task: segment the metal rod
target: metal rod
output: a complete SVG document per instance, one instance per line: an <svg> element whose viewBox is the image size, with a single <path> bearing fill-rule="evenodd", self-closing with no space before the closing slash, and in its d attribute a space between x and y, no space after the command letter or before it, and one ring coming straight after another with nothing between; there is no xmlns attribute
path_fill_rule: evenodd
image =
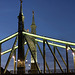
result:
<svg viewBox="0 0 75 75"><path fill-rule="evenodd" d="M66 67L67 67L67 65L65 61L59 51L57 47L56 48L56 49L60 56Z"/></svg>
<svg viewBox="0 0 75 75"><path fill-rule="evenodd" d="M37 44L37 45L42 56L43 60L44 60L43 54L40 47L38 43ZM49 73L51 73L51 72L47 63L46 61L47 70L48 68Z"/></svg>
<svg viewBox="0 0 75 75"><path fill-rule="evenodd" d="M0 75L1 75L1 42L0 44Z"/></svg>
<svg viewBox="0 0 75 75"><path fill-rule="evenodd" d="M60 45L48 42L48 44L54 46L62 48L66 49L65 48L67 47ZM12 49L13 48L10 49L0 53L2 54L0 55L3 55L11 51ZM41 40L36 39L34 40L42 43L44 42ZM75 49L75 48L71 48L73 51L74 53ZM19 47L17 46L14 48L17 49ZM70 49L68 46L68 51ZM26 42L23 44L26 45Z"/></svg>
<svg viewBox="0 0 75 75"><path fill-rule="evenodd" d="M25 61L28 54L29 50L29 49L30 48L28 48L25 55L25 59L24 59Z"/></svg>
<svg viewBox="0 0 75 75"><path fill-rule="evenodd" d="M67 65L65 61L59 51L57 47L56 48L56 49L60 56L62 60L66 67L67 67ZM70 73L70 68L69 71Z"/></svg>
<svg viewBox="0 0 75 75"><path fill-rule="evenodd" d="M16 33L10 36L8 36L8 37L1 40L0 43L3 43L9 40L18 35L18 32L16 32Z"/></svg>
<svg viewBox="0 0 75 75"><path fill-rule="evenodd" d="M14 74L16 74L16 49L14 52Z"/></svg>
<svg viewBox="0 0 75 75"><path fill-rule="evenodd" d="M54 43L48 42L48 44L53 46L62 48L66 49L66 47L62 45L59 45ZM43 41L38 39L35 39L35 41L43 43ZM71 48L73 49L74 52L75 50L75 48ZM69 50L70 50L69 46L68 49Z"/></svg>
<svg viewBox="0 0 75 75"><path fill-rule="evenodd" d="M74 48L71 48L70 44L69 47L73 53L74 52L75 52L73 49Z"/></svg>
<svg viewBox="0 0 75 75"><path fill-rule="evenodd" d="M37 69L39 72L40 74L41 72L41 71L38 65L32 52L31 47L30 47L26 36L25 35L25 39L27 43L29 49L33 58L36 65Z"/></svg>
<svg viewBox="0 0 75 75"><path fill-rule="evenodd" d="M54 57L54 73L56 73L56 61ZM54 53L55 55L55 46L53 46Z"/></svg>
<svg viewBox="0 0 75 75"><path fill-rule="evenodd" d="M3 55L12 51L12 48L3 52L1 52L1 55ZM15 46L14 49L16 50L18 47L19 46ZM25 41L24 45L28 44L26 43Z"/></svg>
<svg viewBox="0 0 75 75"><path fill-rule="evenodd" d="M66 57L67 69L67 74L69 72L68 61L68 55L67 44L66 46Z"/></svg>
<svg viewBox="0 0 75 75"><path fill-rule="evenodd" d="M18 38L18 36L17 36L13 45L12 50L8 58L7 62L5 66L4 74L5 74L10 61L14 52L14 48L16 45Z"/></svg>
<svg viewBox="0 0 75 75"><path fill-rule="evenodd" d="M69 46L70 48L73 53L73 57L74 63L74 73L75 71L75 50L74 52L70 45L69 44Z"/></svg>
<svg viewBox="0 0 75 75"><path fill-rule="evenodd" d="M54 57L59 67L63 73L64 73L64 72L61 66L54 53L48 43L46 39L47 46L48 44L49 49Z"/></svg>
<svg viewBox="0 0 75 75"><path fill-rule="evenodd" d="M44 65L44 75L46 72L46 59L45 48L45 40L43 40L43 51L44 63L43 61Z"/></svg>
<svg viewBox="0 0 75 75"><path fill-rule="evenodd" d="M74 66L74 73L75 71L75 52L73 56Z"/></svg>
<svg viewBox="0 0 75 75"><path fill-rule="evenodd" d="M75 47L75 43L68 42L64 41L51 38L46 37L33 34L25 32L21 32L24 34L29 35L34 37L39 38L46 40L52 41L65 44L72 45L74 45Z"/></svg>

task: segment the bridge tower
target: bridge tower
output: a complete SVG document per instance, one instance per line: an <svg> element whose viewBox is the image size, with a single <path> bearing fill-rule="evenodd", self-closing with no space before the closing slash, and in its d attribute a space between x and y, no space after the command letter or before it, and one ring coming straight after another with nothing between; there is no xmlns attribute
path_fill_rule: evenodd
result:
<svg viewBox="0 0 75 75"><path fill-rule="evenodd" d="M34 11L32 11L33 17L32 18L31 31L32 34L36 34L36 27L34 17ZM31 72L33 73L37 73L37 69L33 58L31 54ZM36 46L35 37L32 38L32 39L34 43L35 47L35 50L32 51L36 61L37 63L37 51Z"/></svg>
<svg viewBox="0 0 75 75"><path fill-rule="evenodd" d="M20 0L20 12L18 18L18 57L17 70L17 74L24 74L25 72L25 67L24 54L24 35L22 33L24 30L24 18L22 8L22 0Z"/></svg>

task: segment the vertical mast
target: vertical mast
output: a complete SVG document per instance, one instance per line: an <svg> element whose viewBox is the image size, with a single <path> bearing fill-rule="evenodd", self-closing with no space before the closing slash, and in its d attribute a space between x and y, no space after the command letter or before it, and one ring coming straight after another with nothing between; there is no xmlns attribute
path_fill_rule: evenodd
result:
<svg viewBox="0 0 75 75"><path fill-rule="evenodd" d="M20 0L20 12L18 18L18 57L17 70L17 74L24 74L25 72L25 67L24 54L24 35L22 33L24 30L24 18L22 8L22 0Z"/></svg>

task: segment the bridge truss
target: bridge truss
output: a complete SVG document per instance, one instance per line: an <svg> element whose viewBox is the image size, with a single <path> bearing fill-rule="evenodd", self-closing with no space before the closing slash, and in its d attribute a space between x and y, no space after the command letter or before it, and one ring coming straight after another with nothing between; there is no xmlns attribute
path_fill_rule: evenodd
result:
<svg viewBox="0 0 75 75"><path fill-rule="evenodd" d="M10 52L7 62L6 61L4 73L5 75L8 66L13 55L14 53L14 73L16 73L16 64L15 60L16 62L16 56L17 58L17 73L20 74L18 73L22 74L26 73L25 70L25 61L29 51L30 51L31 55L31 68L30 73L39 73L37 74L41 73L42 73L42 72L37 62L37 56L36 52L37 54L36 48L36 44L40 52L43 59L43 68L44 72L43 72L44 74L47 73L46 69L48 69L48 73L52 73L50 69L50 65L49 67L46 57L46 50L47 52L46 47L47 46L49 51L50 51L53 56L54 60L54 73L56 73L56 63L57 63L61 71L61 73L65 73L65 72L62 67L59 61L58 60L57 56L56 58L56 54L55 52L57 51L64 64L66 67L67 73L71 72L70 68L69 70L69 65L68 58L69 60L68 55L68 50L71 50L73 52L74 66L74 73L75 71L75 50L74 46L75 48L75 43L69 42L64 41L51 38L38 35L36 35L36 27L34 19L34 10L33 13L33 18L31 28L31 33L30 33L24 29L24 18L22 8L22 0L20 0L20 10L18 18L18 32L16 32L16 33L12 35L7 37L7 38L0 40L0 75L1 73L1 56ZM15 37L16 37L12 47L11 49L4 51L1 50L1 47L3 43ZM66 53L66 61L65 61L58 48L60 48L65 49ZM24 57L24 45L26 45L27 43L28 48L26 53ZM43 53L40 46L38 42L42 43L43 49ZM18 47L18 58L16 55L16 50ZM18 40L18 46L16 46L17 42ZM52 48L53 45L53 50Z"/></svg>
<svg viewBox="0 0 75 75"><path fill-rule="evenodd" d="M65 65L66 67L66 71L67 69L66 73L68 73L72 71L69 69L69 65L68 60L69 59L68 56L68 50L71 50L73 54L74 66L74 73L75 71L75 47L74 49L75 43L69 42L64 41L55 39L42 36L33 34L30 33L25 31L25 33L23 30L22 34L26 37L23 38L25 38L25 42L24 45L28 44L26 45L28 45L28 49L25 55L25 61L27 56L27 55L30 50L30 52L35 62L38 73L42 73L36 60L34 55L32 51L33 42L32 39L33 37L34 39L35 40L39 50L42 56L43 60L43 65L44 69L43 67L44 72L43 73L47 73L46 70L47 69L48 69L48 73L52 73L51 72L50 68L47 63L49 62L46 62L46 52L45 54L46 50L45 46L47 45L49 49L49 50L53 56L54 58L54 73L56 73L56 63L57 63L61 71L61 73L65 73L65 72L62 67L58 60L58 58L57 58L55 53L56 49L57 51L60 56L60 57ZM1 56L5 54L10 52L10 54L8 58L7 63L6 62L4 73L6 73L7 68L14 53L14 58L17 58L16 57L16 53L15 55L16 49L19 47L17 46L16 45L18 38L18 32L16 32L16 33L10 36L9 36L6 38L2 40L0 40L0 50L1 54L0 52L0 67L1 65ZM7 41L13 38L15 37L16 37L16 38L12 47L12 48L3 52L1 52L1 47L2 44ZM60 52L58 49L59 48L65 49L66 53L66 61L65 61ZM38 43L38 42L42 43L43 47L43 53L42 51L39 44ZM15 65L16 65L15 61L17 60L15 59L14 62L14 73L16 70L16 66ZM53 49L50 47L53 46ZM53 42L55 43L52 43ZM56 44L57 43L59 44Z"/></svg>

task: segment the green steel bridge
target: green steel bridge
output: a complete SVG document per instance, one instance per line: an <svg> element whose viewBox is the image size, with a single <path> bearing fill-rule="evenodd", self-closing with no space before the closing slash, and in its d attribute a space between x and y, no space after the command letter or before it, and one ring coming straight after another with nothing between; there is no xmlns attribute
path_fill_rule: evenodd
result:
<svg viewBox="0 0 75 75"><path fill-rule="evenodd" d="M38 35L36 33L36 27L34 19L34 12L33 10L33 15L31 28L31 32L28 32L30 31L24 29L24 18L22 8L22 0L20 0L20 12L18 18L18 32L14 33L14 34L7 37L1 40L0 41L0 68L1 66L1 56L3 56L5 54L10 53L7 61L5 67L4 74L5 74L9 64L12 57L14 58L14 74L26 74L26 72L25 67L26 69L25 63L29 50L31 54L31 67L29 71L30 74L37 74L44 73L42 74L51 73L49 74L54 73L56 73L57 69L56 67L56 63L57 63L60 69L61 73L69 73L73 72L69 69L69 61L68 63L69 57L68 58L69 54L68 51L71 50L73 55L73 59L74 63L73 62L74 66L74 70L73 73L75 73L75 43L64 41L60 40L47 37ZM51 71L49 66L48 63L50 63L45 60L47 60L46 57L46 45L53 56L54 60L54 72ZM12 48L5 51L2 51L1 48L2 44L9 40L10 40L15 37L16 37L13 44ZM37 62L38 58L37 60L37 46L41 54L43 61L43 73L39 66ZM55 52L57 51L60 57L66 68L66 72L61 65L61 64L56 56L56 53ZM61 49L65 49L66 55L66 62L64 59L62 55L59 50L59 47L61 51ZM24 49L24 45L28 46L28 48L26 54L24 54L25 50ZM39 42L42 43L43 51L43 53L39 44ZM16 69L16 60L17 62L17 72ZM18 49L18 53L16 57L16 52ZM1 73L1 67L0 69L0 75ZM16 45L17 43L18 40L18 45ZM14 53L14 57L13 55ZM17 56L17 60L16 58ZM53 42L55 43L52 43Z"/></svg>

